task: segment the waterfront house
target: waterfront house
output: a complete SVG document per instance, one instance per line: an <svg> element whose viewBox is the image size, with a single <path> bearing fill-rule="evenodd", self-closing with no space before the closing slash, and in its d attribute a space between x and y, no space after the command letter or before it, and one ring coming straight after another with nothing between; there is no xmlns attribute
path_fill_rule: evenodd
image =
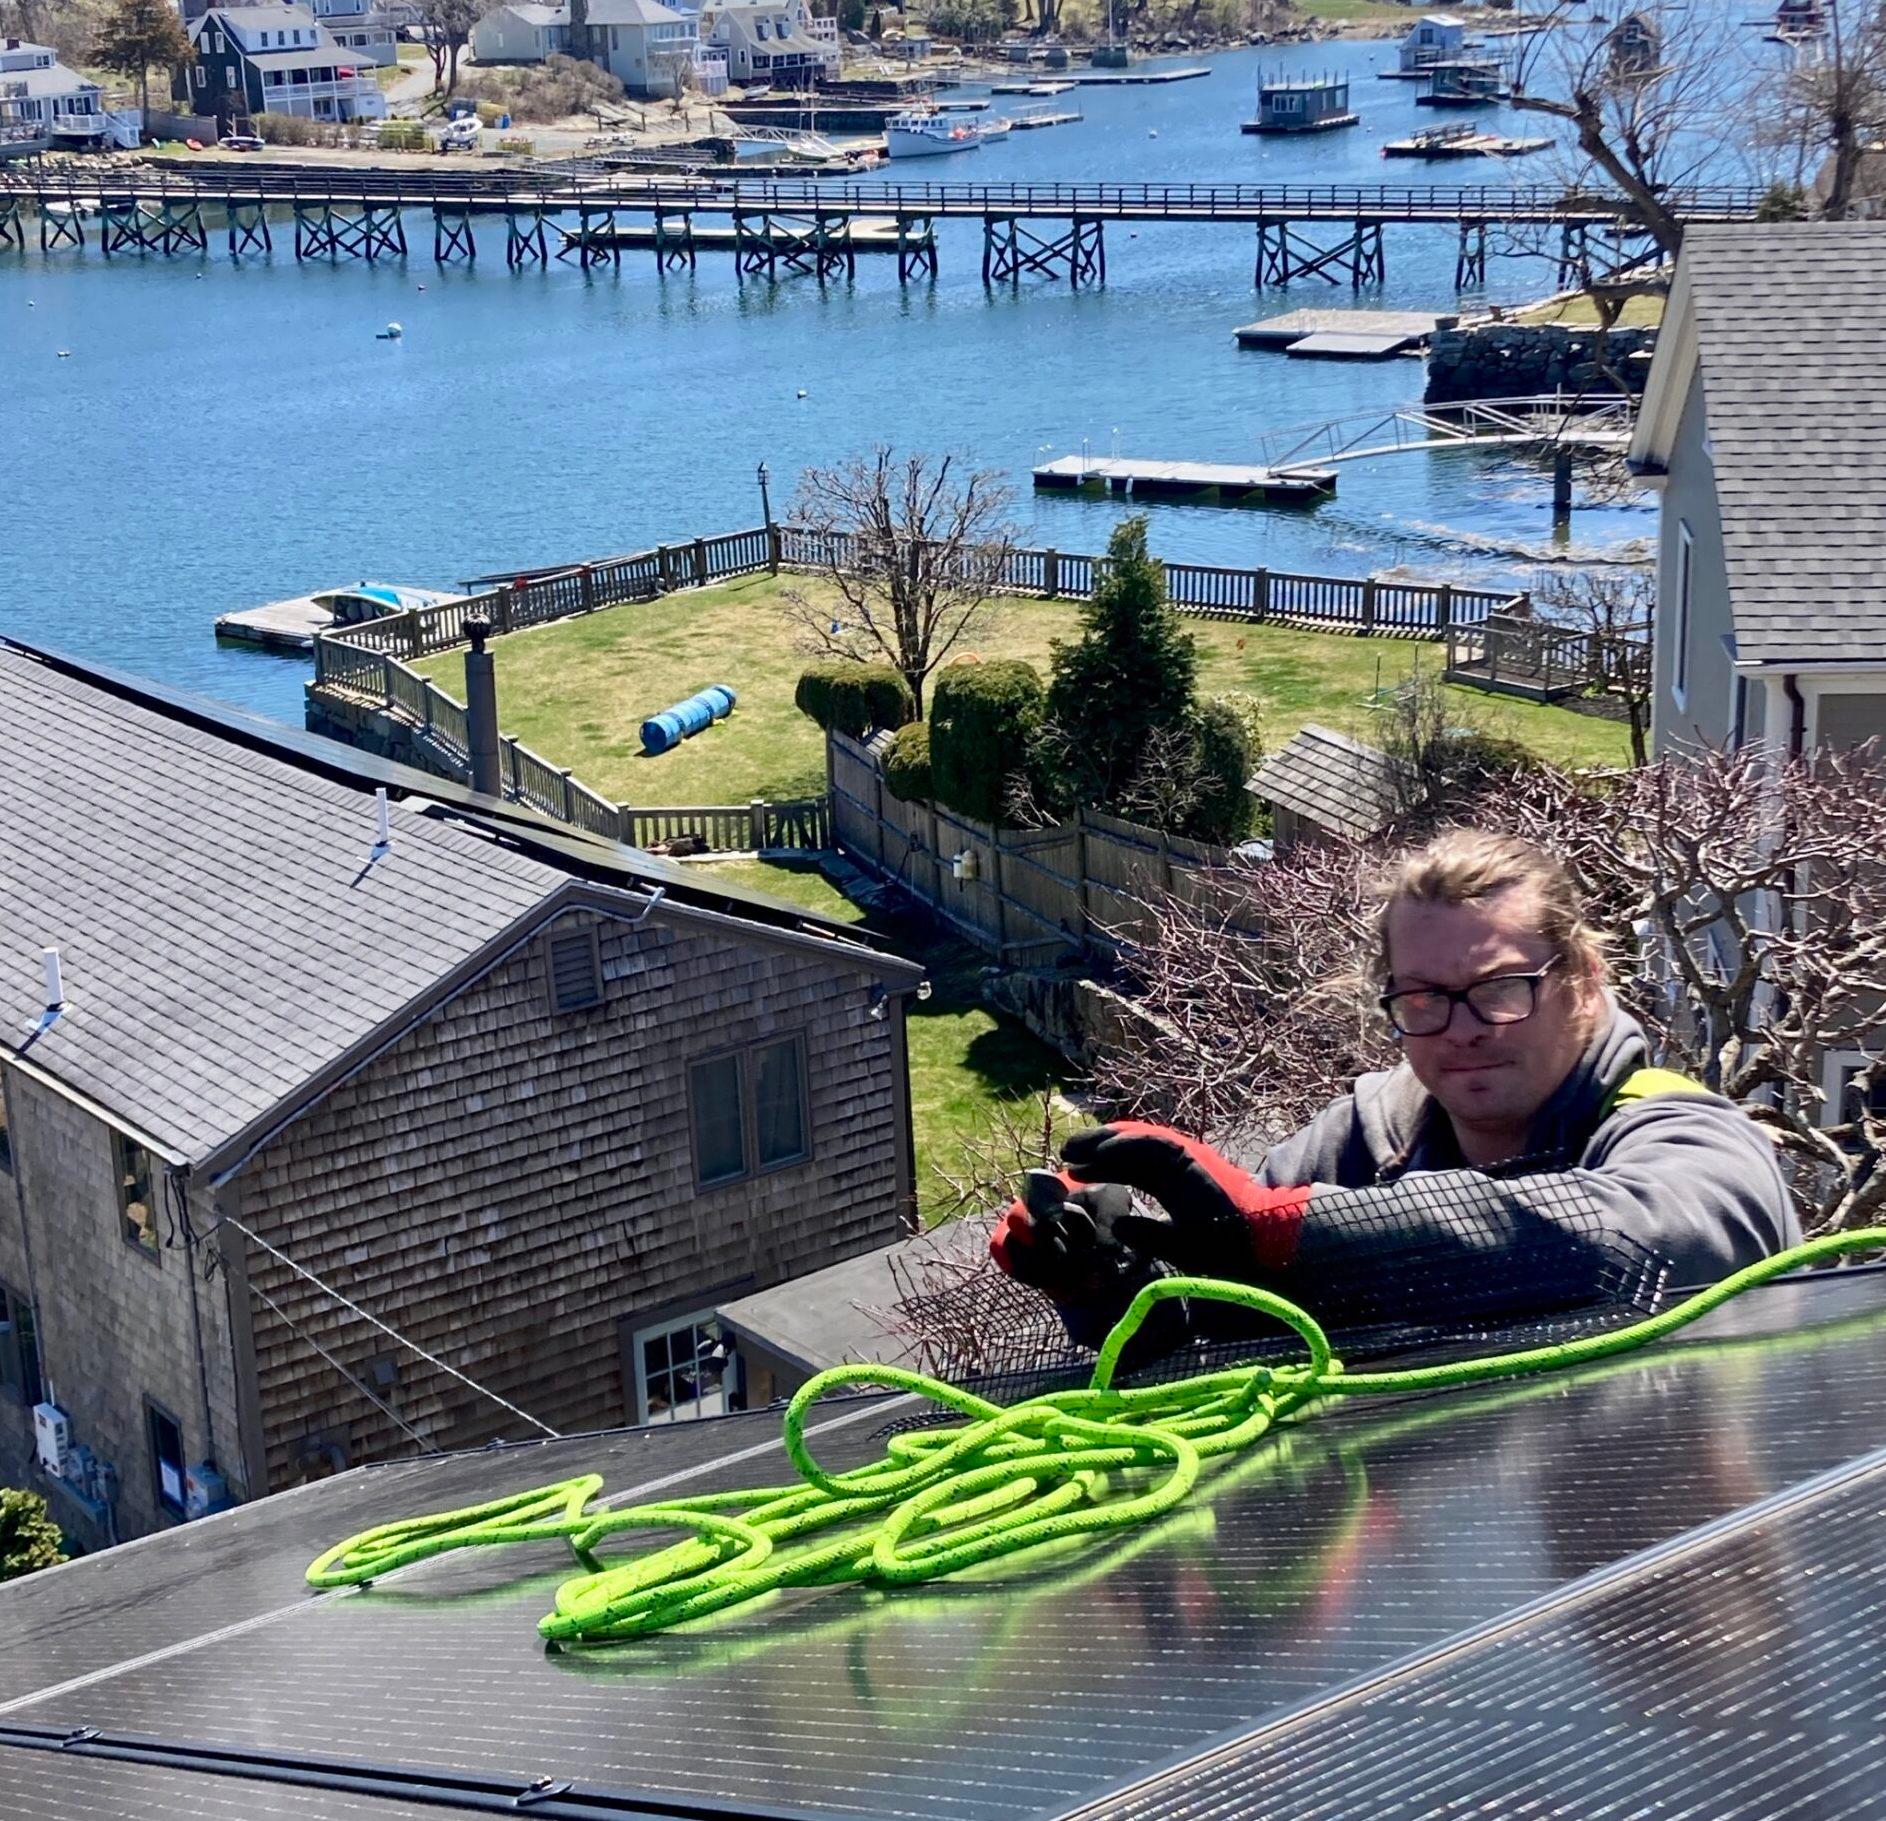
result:
<svg viewBox="0 0 1886 1821"><path fill-rule="evenodd" d="M1404 75L1425 70L1430 64L1459 60L1465 41L1465 22L1458 17L1447 14L1429 14L1421 17L1402 40L1399 53L1399 69Z"/></svg>
<svg viewBox="0 0 1886 1821"><path fill-rule="evenodd" d="M734 4L711 0L701 13L700 29L703 39L726 49L729 79L735 83L769 84L787 88L813 86L826 71L828 54L835 47L813 38L804 26L802 0L734 0Z"/></svg>
<svg viewBox="0 0 1886 1821"><path fill-rule="evenodd" d="M361 73L364 61L339 45L307 7L295 5L247 5L211 8L188 27L196 53L195 63L175 76L172 94L193 113L212 115L225 124L265 113L338 122L384 118L388 110L381 90L371 75Z"/></svg>
<svg viewBox="0 0 1886 1821"><path fill-rule="evenodd" d="M661 0L572 0L571 31L573 54L586 57L617 77L630 95L660 98L675 95L683 71L694 66L701 27L694 15L661 4Z"/></svg>
<svg viewBox="0 0 1886 1821"><path fill-rule="evenodd" d="M553 53L569 53L569 6L536 4L531 0L512 0L511 4L497 6L481 15L472 30L470 45L477 63L539 63Z"/></svg>
<svg viewBox="0 0 1886 1821"><path fill-rule="evenodd" d="M400 16L360 0L310 0L310 8L319 24L327 31L335 44L350 53L355 63L383 67L397 63Z"/></svg>
<svg viewBox="0 0 1886 1821"><path fill-rule="evenodd" d="M66 1529L87 1544L153 1530L228 1493L249 1498L366 1459L537 1432L487 1391L561 1432L738 1406L743 1386L713 1353L707 1320L718 1305L890 1242L915 1206L903 1010L921 971L836 924L321 738L0 641L0 758L9 781L0 901L0 1483L41 1485Z"/></svg>
<svg viewBox="0 0 1886 1821"><path fill-rule="evenodd" d="M1383 832L1395 820L1398 804L1393 761L1388 754L1333 729L1315 723L1305 725L1285 745L1267 756L1247 786L1252 795L1270 810L1275 851L1281 853L1296 845L1330 839L1367 840Z"/></svg>
<svg viewBox="0 0 1886 1821"><path fill-rule="evenodd" d="M1657 606L1654 633L1652 739L1658 754L1693 743L1738 746L1758 739L1789 753L1886 741L1886 596L1880 588L1880 527L1886 524L1886 446L1867 429L1886 417L1886 301L1874 277L1886 262L1886 221L1691 227L1687 230L1630 453L1632 466L1660 495ZM1856 1055L1835 1050L1825 1059L1828 1117L1835 1120Z"/></svg>
<svg viewBox="0 0 1886 1821"><path fill-rule="evenodd" d="M106 138L109 125L99 85L61 64L52 48L16 38L0 39L0 136L28 144L98 145Z"/></svg>

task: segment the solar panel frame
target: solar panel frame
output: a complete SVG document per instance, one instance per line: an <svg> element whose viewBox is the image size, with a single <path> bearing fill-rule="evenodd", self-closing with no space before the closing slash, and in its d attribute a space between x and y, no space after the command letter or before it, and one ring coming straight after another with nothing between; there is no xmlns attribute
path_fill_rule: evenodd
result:
<svg viewBox="0 0 1886 1821"><path fill-rule="evenodd" d="M532 1625L567 1566L555 1552L451 1556L387 1578L375 1591L265 1606L229 1630L186 1638L10 1704L14 1724L140 1731L236 1748L401 1766L426 1775L567 1776L582 1799L614 1789L687 1804L732 1801L774 1811L1000 1821L1084 1809L1303 1707L1495 1624L1638 1549L1695 1533L1867 1452L1886 1432L1886 1277L1849 1272L1757 1292L1656 1351L1579 1373L1436 1398L1333 1402L1162 1526L1065 1563L883 1596L844 1586L789 1596L687 1633L553 1660L538 1655ZM378 1470L293 1495L277 1536L284 1573L360 1524L362 1487L379 1495L369 1522L476 1498L584 1470L603 1470L619 1503L653 1481L705 1488L787 1479L774 1412ZM836 1411L818 1452L835 1467L875 1456L886 1403ZM146 1588L162 1579L158 1545L138 1545ZM0 1592L0 1675L16 1655ZM298 1553L326 1501L336 1519Z"/></svg>

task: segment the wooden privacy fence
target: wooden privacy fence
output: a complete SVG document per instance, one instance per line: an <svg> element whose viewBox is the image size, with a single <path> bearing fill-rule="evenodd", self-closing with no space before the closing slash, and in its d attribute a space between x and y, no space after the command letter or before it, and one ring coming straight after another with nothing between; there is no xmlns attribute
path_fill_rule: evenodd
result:
<svg viewBox="0 0 1886 1821"><path fill-rule="evenodd" d="M1044 966L1066 951L1090 945L1113 950L1141 939L1150 901L1194 894L1202 884L1201 869L1225 864L1227 851L1086 809L1069 822L1038 830L999 830L933 802L902 802L885 788L876 746L833 731L828 738L833 843L867 870L904 888L975 945L1007 963Z"/></svg>

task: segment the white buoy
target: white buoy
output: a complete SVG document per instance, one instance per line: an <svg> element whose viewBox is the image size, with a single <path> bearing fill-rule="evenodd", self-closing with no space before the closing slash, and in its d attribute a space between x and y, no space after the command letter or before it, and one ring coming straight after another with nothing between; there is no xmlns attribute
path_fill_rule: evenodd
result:
<svg viewBox="0 0 1886 1821"><path fill-rule="evenodd" d="M375 339L398 340L403 336L403 330L399 322L389 322L383 331L377 332Z"/></svg>
<svg viewBox="0 0 1886 1821"><path fill-rule="evenodd" d="M802 388L797 391L796 397L800 399L804 399L808 397L808 391Z"/></svg>
<svg viewBox="0 0 1886 1821"><path fill-rule="evenodd" d="M1155 139L1159 137L1158 129L1149 129L1147 137Z"/></svg>

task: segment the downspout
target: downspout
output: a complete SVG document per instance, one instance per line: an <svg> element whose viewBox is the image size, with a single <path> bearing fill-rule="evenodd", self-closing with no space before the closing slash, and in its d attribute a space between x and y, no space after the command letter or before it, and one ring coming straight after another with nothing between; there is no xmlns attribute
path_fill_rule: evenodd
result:
<svg viewBox="0 0 1886 1821"><path fill-rule="evenodd" d="M1789 756L1798 758L1803 755L1805 742L1805 700L1799 688L1797 674L1792 672L1783 672L1782 679L1783 689L1790 703Z"/></svg>
<svg viewBox="0 0 1886 1821"><path fill-rule="evenodd" d="M197 1242L190 1219L187 1170L174 1167L166 1170L166 1186L173 1203L173 1212L183 1236L186 1274L189 1285L194 1347L209 1464L214 1465L218 1456L207 1367L195 1256Z"/></svg>

